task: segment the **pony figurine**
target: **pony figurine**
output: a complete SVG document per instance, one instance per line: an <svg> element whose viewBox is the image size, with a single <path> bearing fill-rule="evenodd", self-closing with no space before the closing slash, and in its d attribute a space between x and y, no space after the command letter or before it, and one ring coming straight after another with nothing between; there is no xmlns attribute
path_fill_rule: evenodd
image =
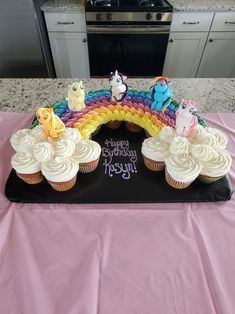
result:
<svg viewBox="0 0 235 314"><path fill-rule="evenodd" d="M198 122L198 118L194 115L192 113L196 111L197 111L196 104L194 101L190 100L186 100L182 99L178 109L176 113L176 125L175 130L176 128L176 133L178 136L182 136L186 137L190 135L193 129L197 126Z"/></svg>
<svg viewBox="0 0 235 314"><path fill-rule="evenodd" d="M154 83L155 84L151 87L152 97L152 102L151 109L158 111L158 112L165 111L168 104L169 104L168 100L171 100L172 93L168 85L169 80L168 79L167 77L156 77Z"/></svg>
<svg viewBox="0 0 235 314"><path fill-rule="evenodd" d="M71 85L68 85L69 89L68 91L68 95L66 99L68 102L68 106L71 111L77 111L81 110L85 108L85 92L84 87L82 81L78 81L80 82L76 82Z"/></svg>
<svg viewBox="0 0 235 314"><path fill-rule="evenodd" d="M110 74L109 81L111 84L111 89L112 95L111 100L114 102L122 102L125 98L128 92L128 86L123 82L128 78L116 70L115 73L111 72Z"/></svg>
<svg viewBox="0 0 235 314"><path fill-rule="evenodd" d="M65 129L65 125L64 124L58 116L54 114L54 112L52 108L36 108L36 115L39 122L41 124L44 126L44 130L46 135L54 140L58 140L60 138L62 131L63 133Z"/></svg>

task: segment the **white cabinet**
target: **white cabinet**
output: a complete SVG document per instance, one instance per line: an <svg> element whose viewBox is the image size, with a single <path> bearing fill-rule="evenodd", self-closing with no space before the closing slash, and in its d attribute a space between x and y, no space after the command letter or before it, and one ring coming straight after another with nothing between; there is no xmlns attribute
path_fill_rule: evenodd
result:
<svg viewBox="0 0 235 314"><path fill-rule="evenodd" d="M45 13L45 17L47 26L51 49L52 53L57 77L60 78L79 78L84 79L90 77L89 64L88 50L86 28L85 21L85 17L84 13Z"/></svg>
<svg viewBox="0 0 235 314"><path fill-rule="evenodd" d="M222 78L235 77L235 12L228 12L226 13L216 13L204 52L198 72L197 77L209 78Z"/></svg>
<svg viewBox="0 0 235 314"><path fill-rule="evenodd" d="M176 12L173 14L173 18L171 26L171 32L207 32L210 28L214 14L212 13L205 12L201 13L195 12L197 13L187 12Z"/></svg>
<svg viewBox="0 0 235 314"><path fill-rule="evenodd" d="M192 33L188 32L171 32L169 39L163 74L173 78L188 78L195 77L197 72L201 57L203 52L207 37L207 33L203 32L196 32Z"/></svg>
<svg viewBox="0 0 235 314"><path fill-rule="evenodd" d="M71 33L49 32L49 36L51 48L53 56L57 77L76 78L89 78L89 64L87 48L87 38L86 33Z"/></svg>
<svg viewBox="0 0 235 314"><path fill-rule="evenodd" d="M182 12L178 13L177 12L173 14L173 17L165 61L163 73L165 75L167 75L173 78L191 78L196 77L201 58L204 50L209 30L213 21L214 13L203 12L203 13Z"/></svg>
<svg viewBox="0 0 235 314"><path fill-rule="evenodd" d="M213 78L222 78L235 77L235 32L211 32L202 58L197 77L208 78L208 77Z"/></svg>

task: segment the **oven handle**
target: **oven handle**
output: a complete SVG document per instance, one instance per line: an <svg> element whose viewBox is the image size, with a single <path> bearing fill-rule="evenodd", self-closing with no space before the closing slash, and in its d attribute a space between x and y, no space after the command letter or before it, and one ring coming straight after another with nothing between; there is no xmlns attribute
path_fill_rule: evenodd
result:
<svg viewBox="0 0 235 314"><path fill-rule="evenodd" d="M142 33L147 34L166 34L170 32L170 27L169 25L165 25L145 26L116 26L112 25L106 26L95 26L87 25L87 33L89 34L93 33L112 34L138 34Z"/></svg>

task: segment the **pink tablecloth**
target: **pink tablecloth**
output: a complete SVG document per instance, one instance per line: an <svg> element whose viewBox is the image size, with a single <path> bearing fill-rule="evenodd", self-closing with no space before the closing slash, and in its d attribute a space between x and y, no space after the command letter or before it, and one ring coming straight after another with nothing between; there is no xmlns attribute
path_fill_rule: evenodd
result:
<svg viewBox="0 0 235 314"><path fill-rule="evenodd" d="M235 196L228 202L215 203L173 204L93 205L63 205L13 204L4 198L4 185L10 170L10 157L13 152L9 144L9 137L16 129L28 126L32 118L31 114L0 113L0 189L0 314L7 314L172 314L235 314ZM206 114L205 118L211 126L222 128L229 135L229 150L235 160L235 114ZM230 174L233 186L235 182L235 162Z"/></svg>

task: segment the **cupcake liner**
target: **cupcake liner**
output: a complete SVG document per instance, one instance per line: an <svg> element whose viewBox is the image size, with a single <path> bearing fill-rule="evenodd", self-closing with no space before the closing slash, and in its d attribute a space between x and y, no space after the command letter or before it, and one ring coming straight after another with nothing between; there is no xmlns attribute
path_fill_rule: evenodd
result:
<svg viewBox="0 0 235 314"><path fill-rule="evenodd" d="M83 163L79 164L79 172L84 173L89 173L94 171L97 167L99 162L99 158L96 160L92 161L88 163Z"/></svg>
<svg viewBox="0 0 235 314"><path fill-rule="evenodd" d="M224 177L225 176L213 177L209 176L200 174L198 177L198 180L204 183L209 184L213 183L220 179Z"/></svg>
<svg viewBox="0 0 235 314"><path fill-rule="evenodd" d="M165 178L168 184L172 187L176 189L184 189L188 187L192 182L188 182L186 183L177 181L172 178L167 171L166 169L165 174Z"/></svg>
<svg viewBox="0 0 235 314"><path fill-rule="evenodd" d="M110 129L115 129L119 128L122 122L123 121L114 120L116 121L109 121L107 124L106 122L106 126Z"/></svg>
<svg viewBox="0 0 235 314"><path fill-rule="evenodd" d="M161 171L165 169L165 162L163 161L155 161L146 157L143 154L145 166L150 170L153 171Z"/></svg>
<svg viewBox="0 0 235 314"><path fill-rule="evenodd" d="M139 126L133 123L129 122L125 122L125 127L126 125L127 130L131 131L129 132L137 133L142 131L142 128Z"/></svg>
<svg viewBox="0 0 235 314"><path fill-rule="evenodd" d="M41 171L39 171L39 172L31 174L24 174L16 172L17 176L22 179L25 183L30 184L37 184L43 181L44 179L44 177Z"/></svg>
<svg viewBox="0 0 235 314"><path fill-rule="evenodd" d="M76 183L77 175L76 176L71 179L71 180L63 182L56 182L48 180L47 180L48 182L54 190L61 192L67 191L73 188Z"/></svg>

